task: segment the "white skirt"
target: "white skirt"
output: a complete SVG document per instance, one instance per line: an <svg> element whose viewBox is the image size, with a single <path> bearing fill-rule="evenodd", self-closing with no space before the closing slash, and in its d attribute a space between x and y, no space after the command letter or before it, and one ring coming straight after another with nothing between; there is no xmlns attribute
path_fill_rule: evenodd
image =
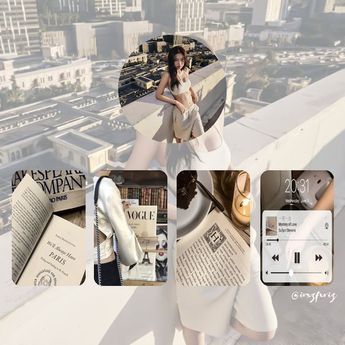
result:
<svg viewBox="0 0 345 345"><path fill-rule="evenodd" d="M259 332L268 332L276 330L277 326L277 320L268 288L260 281L260 272L259 255L254 247L251 260L251 275L249 283L242 287L186 287L179 285L177 287L177 301L182 325L187 328L208 334L215 337L223 337L229 330L232 318L236 319L243 325L249 329Z"/></svg>
<svg viewBox="0 0 345 345"><path fill-rule="evenodd" d="M184 141L189 141L192 137L196 138L204 133L204 130L199 111L199 107L195 104L194 104L185 111L186 112L181 113L181 112L176 106L173 110L173 125L174 133L175 137Z"/></svg>

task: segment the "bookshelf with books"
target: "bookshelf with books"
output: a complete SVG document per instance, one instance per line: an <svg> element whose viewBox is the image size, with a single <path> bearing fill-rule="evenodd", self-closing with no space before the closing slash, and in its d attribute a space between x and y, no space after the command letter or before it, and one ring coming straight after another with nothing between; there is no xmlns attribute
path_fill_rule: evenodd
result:
<svg viewBox="0 0 345 345"><path fill-rule="evenodd" d="M137 185L129 184L131 185L119 185L118 187L120 191L122 200L137 200L139 205L156 205L158 210L158 214L157 223L167 224L167 187L163 186L146 185L144 187Z"/></svg>
<svg viewBox="0 0 345 345"><path fill-rule="evenodd" d="M114 179L120 191L122 200L135 201L136 199L139 205L157 205L158 212L157 225L167 223L167 178L164 172L160 171L127 171L118 171Z"/></svg>

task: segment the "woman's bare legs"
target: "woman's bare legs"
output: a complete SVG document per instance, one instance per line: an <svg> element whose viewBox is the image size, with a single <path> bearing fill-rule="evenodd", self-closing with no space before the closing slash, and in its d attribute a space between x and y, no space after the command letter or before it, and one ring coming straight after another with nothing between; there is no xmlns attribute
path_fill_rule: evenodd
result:
<svg viewBox="0 0 345 345"><path fill-rule="evenodd" d="M205 345L205 337L204 333L198 331L192 330L188 328L183 327L183 334L185 342L186 345Z"/></svg>
<svg viewBox="0 0 345 345"><path fill-rule="evenodd" d="M233 341L230 343L236 343L241 334L253 340L264 341L270 340L275 336L275 331L265 332L259 332L249 329L239 322L238 320L234 319L232 322L232 327L235 331L230 332L227 336L232 339L226 339L226 341ZM183 327L183 334L186 345L205 345L205 334L201 332L193 330ZM237 331L240 334L236 334Z"/></svg>
<svg viewBox="0 0 345 345"><path fill-rule="evenodd" d="M275 330L266 332L260 332L252 330L246 327L236 319L232 319L232 327L240 333L245 336L251 339L261 341L265 341L270 340L274 337L275 333Z"/></svg>

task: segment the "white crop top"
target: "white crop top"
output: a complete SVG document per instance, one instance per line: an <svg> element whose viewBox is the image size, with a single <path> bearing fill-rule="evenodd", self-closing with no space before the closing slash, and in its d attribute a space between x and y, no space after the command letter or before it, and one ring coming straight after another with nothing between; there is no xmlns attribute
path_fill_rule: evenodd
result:
<svg viewBox="0 0 345 345"><path fill-rule="evenodd" d="M191 87L191 83L190 79L185 80L187 81L181 81L180 79L180 84L172 89L170 88L171 93L175 96L178 95L182 94L189 91L190 87Z"/></svg>

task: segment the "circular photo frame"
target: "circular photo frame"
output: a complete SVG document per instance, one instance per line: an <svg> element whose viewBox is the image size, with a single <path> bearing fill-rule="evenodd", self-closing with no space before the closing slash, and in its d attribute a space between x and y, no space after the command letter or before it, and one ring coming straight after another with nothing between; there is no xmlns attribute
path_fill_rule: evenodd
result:
<svg viewBox="0 0 345 345"><path fill-rule="evenodd" d="M118 94L123 113L136 130L146 137L159 142L174 143L183 143L198 137L206 132L213 125L224 110L226 98L226 80L225 73L215 54L203 43L191 37L176 35L164 35L149 40L142 44L131 54L122 68L120 72Z"/></svg>

